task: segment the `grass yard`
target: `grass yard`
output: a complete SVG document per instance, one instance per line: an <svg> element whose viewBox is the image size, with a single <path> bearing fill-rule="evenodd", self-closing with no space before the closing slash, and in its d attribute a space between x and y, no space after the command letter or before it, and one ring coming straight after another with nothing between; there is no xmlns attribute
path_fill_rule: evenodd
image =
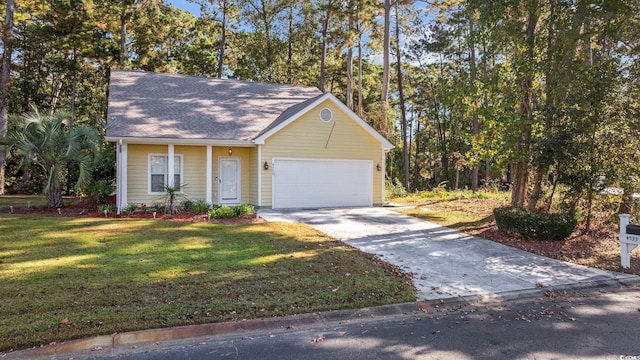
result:
<svg viewBox="0 0 640 360"><path fill-rule="evenodd" d="M55 209L49 209L47 205L47 199L42 195L2 195L0 198L0 214L10 214L12 209L17 212L45 210L50 210L51 214L55 212ZM66 207L79 205L80 200L76 197L64 197L64 206L66 211Z"/></svg>
<svg viewBox="0 0 640 360"><path fill-rule="evenodd" d="M413 207L399 210L399 212L416 217L458 230L478 235L481 229L492 223L493 219L492 209L509 204L509 193L499 192L479 191L475 193L468 191L430 191L410 194L404 197L391 199L394 203L414 206Z"/></svg>
<svg viewBox="0 0 640 360"><path fill-rule="evenodd" d="M28 208L45 207L47 206L47 202L45 197L41 195L4 195L0 197L0 211L4 213L9 212L9 207L12 206L16 209L21 208Z"/></svg>
<svg viewBox="0 0 640 360"><path fill-rule="evenodd" d="M224 321L416 301L411 283L403 273L369 255L359 252L304 225L275 223L249 224L223 224L159 221L135 219L110 219L0 214L0 352L88 336L152 328Z"/></svg>

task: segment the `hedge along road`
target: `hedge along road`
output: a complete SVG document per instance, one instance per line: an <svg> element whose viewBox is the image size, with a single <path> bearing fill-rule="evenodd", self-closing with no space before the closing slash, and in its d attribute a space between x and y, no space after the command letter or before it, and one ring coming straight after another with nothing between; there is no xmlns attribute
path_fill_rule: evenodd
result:
<svg viewBox="0 0 640 360"><path fill-rule="evenodd" d="M535 290L541 287L560 288L582 288L610 282L640 281L639 276L590 268L544 257L513 248L422 220L395 212L387 208L346 208L342 209L293 210L280 211L262 209L259 214L268 221L281 221L302 222L363 251L374 254L412 274L414 283L418 291L417 301L475 296L481 299L493 299L503 297L517 297L519 293Z"/></svg>

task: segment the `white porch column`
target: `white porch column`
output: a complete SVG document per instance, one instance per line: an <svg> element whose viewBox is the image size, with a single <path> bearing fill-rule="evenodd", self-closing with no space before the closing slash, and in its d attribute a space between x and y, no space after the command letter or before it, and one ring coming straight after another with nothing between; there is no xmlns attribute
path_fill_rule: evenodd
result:
<svg viewBox="0 0 640 360"><path fill-rule="evenodd" d="M127 150L127 144L120 141L117 148L118 149L117 158L117 170L116 193L116 199L117 213L120 214L121 210L125 208L128 204L127 195L127 185L128 181L127 168L127 161L128 157Z"/></svg>
<svg viewBox="0 0 640 360"><path fill-rule="evenodd" d="M386 202L386 193L385 188L386 184L385 180L386 180L385 176L386 168L386 157L387 153L383 149L381 159L379 164L375 164L374 165L376 168L375 167L374 171L378 171L377 168L378 165L380 166L380 173L379 175L381 179L381 206L384 206Z"/></svg>
<svg viewBox="0 0 640 360"><path fill-rule="evenodd" d="M167 161L168 169L168 177L167 186L169 187L173 187L177 184L174 184L175 172L174 173L175 165L174 144L169 144L168 147L168 163Z"/></svg>
<svg viewBox="0 0 640 360"><path fill-rule="evenodd" d="M213 185L212 178L212 145L207 145L206 150L206 183L205 200L208 204L212 204L212 183Z"/></svg>
<svg viewBox="0 0 640 360"><path fill-rule="evenodd" d="M258 184L257 195L258 199L257 200L257 205L259 209L262 205L262 175L263 169L262 154L262 149L260 144L258 144L258 176Z"/></svg>

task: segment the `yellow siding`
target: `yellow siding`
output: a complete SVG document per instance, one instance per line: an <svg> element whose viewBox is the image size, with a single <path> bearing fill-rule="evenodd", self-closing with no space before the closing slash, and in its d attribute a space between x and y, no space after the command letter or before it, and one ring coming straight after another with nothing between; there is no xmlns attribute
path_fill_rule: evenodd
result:
<svg viewBox="0 0 640 360"><path fill-rule="evenodd" d="M330 101L327 100L265 140L262 150L262 160L271 162L273 158L307 158L373 160L373 204L383 204L383 190L382 173L377 171L376 167L378 163L384 168L382 149L380 142ZM272 206L272 180L271 171L263 171L262 178L262 206ZM333 119L329 122L320 121L319 110L325 107L331 109L333 113Z"/></svg>
<svg viewBox="0 0 640 360"><path fill-rule="evenodd" d="M204 200L206 196L205 188L206 186L206 147L186 146L174 146L174 153L177 155L183 155L183 184L185 185L183 189L183 196L188 199L195 200Z"/></svg>

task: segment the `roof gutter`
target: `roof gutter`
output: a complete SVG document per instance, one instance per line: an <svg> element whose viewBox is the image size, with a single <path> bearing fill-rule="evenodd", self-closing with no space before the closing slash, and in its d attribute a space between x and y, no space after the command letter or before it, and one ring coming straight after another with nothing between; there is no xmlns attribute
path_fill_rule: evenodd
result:
<svg viewBox="0 0 640 360"><path fill-rule="evenodd" d="M114 142L138 144L159 145L165 145L170 143L176 145L204 146L209 145L215 146L236 147L255 147L253 140L239 140L217 139L190 139L168 138L150 138L128 137L119 137L107 136L106 140L110 142Z"/></svg>

